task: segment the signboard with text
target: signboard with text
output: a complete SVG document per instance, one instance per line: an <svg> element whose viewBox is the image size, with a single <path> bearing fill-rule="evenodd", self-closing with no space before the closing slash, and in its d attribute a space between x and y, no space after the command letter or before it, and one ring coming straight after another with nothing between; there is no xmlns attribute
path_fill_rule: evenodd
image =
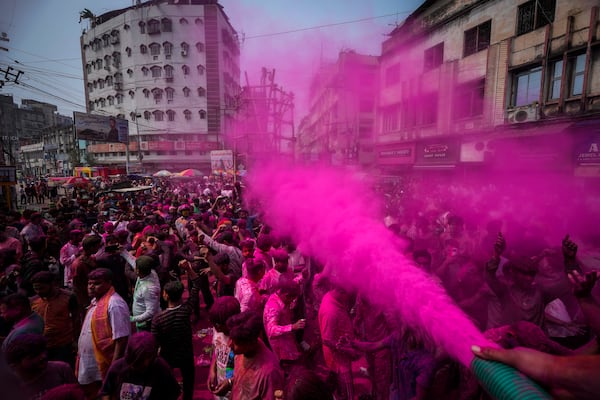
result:
<svg viewBox="0 0 600 400"><path fill-rule="evenodd" d="M230 150L215 150L210 152L211 166L212 173L220 175L223 174L228 174L233 175L234 171L233 152Z"/></svg>
<svg viewBox="0 0 600 400"><path fill-rule="evenodd" d="M576 165L582 166L593 165L600 165L600 134L593 134L591 135L586 135L575 144L575 159Z"/></svg>
<svg viewBox="0 0 600 400"><path fill-rule="evenodd" d="M421 143L417 144L415 161L416 159L416 164L425 165L443 165L447 164L450 165L454 164L458 161L459 153L459 147L458 142L441 140L440 141Z"/></svg>
<svg viewBox="0 0 600 400"><path fill-rule="evenodd" d="M74 120L76 133L78 140L85 140L108 143L128 143L128 121L125 119L117 118L110 116L98 115L74 112Z"/></svg>
<svg viewBox="0 0 600 400"><path fill-rule="evenodd" d="M396 145L388 145L381 147L377 149L377 160L380 165L402 165L413 164L415 160L415 144L398 144Z"/></svg>

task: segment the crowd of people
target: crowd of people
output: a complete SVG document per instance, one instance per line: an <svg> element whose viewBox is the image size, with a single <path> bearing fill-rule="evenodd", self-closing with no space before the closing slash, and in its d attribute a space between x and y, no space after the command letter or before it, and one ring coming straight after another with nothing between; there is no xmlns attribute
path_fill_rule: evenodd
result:
<svg viewBox="0 0 600 400"><path fill-rule="evenodd" d="M472 374L416 327L405 325L399 315L375 305L368 294L330 279L325 268L291 238L279 235L261 218L263 205L246 201L241 183L213 177L188 181L153 180L152 189L119 193L107 191L107 182L93 194L75 189L71 198L62 197L52 209L0 212L0 379L10 399L194 399L196 368L208 368L206 387L217 399L478 399L487 397ZM596 398L600 379L600 307L598 300L598 272L582 258L600 247L591 234L583 244L566 235L560 243L548 243L539 230L502 218L511 212L507 209L492 218L474 212L485 202L485 192L456 187L444 192L444 202L436 202L432 186L421 196L419 184L412 185L413 198L396 193L388 197L388 215L381 221L401 239L403 255L445 288L452 299L488 338L506 350L473 348L477 357L502 361L524 371L557 397ZM200 323L210 323L213 355L205 364L195 350L191 339ZM357 373L370 383L365 386L357 385ZM446 201L454 195L457 204Z"/></svg>

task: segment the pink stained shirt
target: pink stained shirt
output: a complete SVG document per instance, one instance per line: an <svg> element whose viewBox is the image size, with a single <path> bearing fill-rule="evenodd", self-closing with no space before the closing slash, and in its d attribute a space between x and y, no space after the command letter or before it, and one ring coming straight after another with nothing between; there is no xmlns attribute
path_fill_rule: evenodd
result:
<svg viewBox="0 0 600 400"><path fill-rule="evenodd" d="M249 400L275 400L275 390L283 390L284 376L276 356L259 340L259 347L256 353L251 358L243 355L235 355L235 362L232 393L232 399Z"/></svg>
<svg viewBox="0 0 600 400"><path fill-rule="evenodd" d="M301 356L292 329L292 320L293 314L291 308L285 305L277 293L272 293L266 303L263 316L263 320L267 336L272 349L276 356L281 360L296 360Z"/></svg>
<svg viewBox="0 0 600 400"><path fill-rule="evenodd" d="M318 316L319 325L323 342L323 353L326 366L333 372L348 372L351 367L351 358L344 353L336 350L335 346L341 337L346 336L350 340L354 339L353 325L349 314L345 307L332 295L332 290L324 296L319 309Z"/></svg>
<svg viewBox="0 0 600 400"><path fill-rule="evenodd" d="M258 284L254 282L247 278L241 278L237 280L235 287L234 295L240 304L241 313L249 309L258 312L262 312L262 308L263 302L262 298L259 292Z"/></svg>

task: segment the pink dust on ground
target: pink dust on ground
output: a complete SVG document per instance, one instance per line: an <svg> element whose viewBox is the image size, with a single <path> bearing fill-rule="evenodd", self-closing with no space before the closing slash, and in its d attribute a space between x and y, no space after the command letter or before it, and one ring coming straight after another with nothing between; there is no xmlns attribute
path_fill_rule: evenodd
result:
<svg viewBox="0 0 600 400"><path fill-rule="evenodd" d="M249 197L260 202L265 213L264 220L279 234L288 235L296 241L303 252L316 258L325 265L334 281L359 290L368 297L370 301L384 308L398 312L402 320L410 326L427 334L451 356L466 366L470 365L473 355L470 349L473 344L498 347L485 339L480 332L459 308L451 300L444 289L403 255L398 238L386 229L378 217L379 202L368 194L368 185L341 171L327 167L305 168L274 164L255 168L248 180L250 189Z"/></svg>

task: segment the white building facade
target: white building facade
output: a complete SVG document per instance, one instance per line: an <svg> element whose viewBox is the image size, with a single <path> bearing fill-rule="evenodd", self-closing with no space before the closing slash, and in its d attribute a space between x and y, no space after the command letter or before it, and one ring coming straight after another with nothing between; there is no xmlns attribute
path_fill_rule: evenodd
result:
<svg viewBox="0 0 600 400"><path fill-rule="evenodd" d="M155 0L142 3L124 9L112 11L92 19L91 26L81 37L81 42L87 109L89 113L114 116L129 119L129 146L131 171L150 173L160 169L180 170L187 168L208 169L210 151L222 148L222 137L230 129L239 90L239 46L236 33L218 2L214 0L169 1ZM98 165L126 165L126 145L118 143L96 143L88 146Z"/></svg>

